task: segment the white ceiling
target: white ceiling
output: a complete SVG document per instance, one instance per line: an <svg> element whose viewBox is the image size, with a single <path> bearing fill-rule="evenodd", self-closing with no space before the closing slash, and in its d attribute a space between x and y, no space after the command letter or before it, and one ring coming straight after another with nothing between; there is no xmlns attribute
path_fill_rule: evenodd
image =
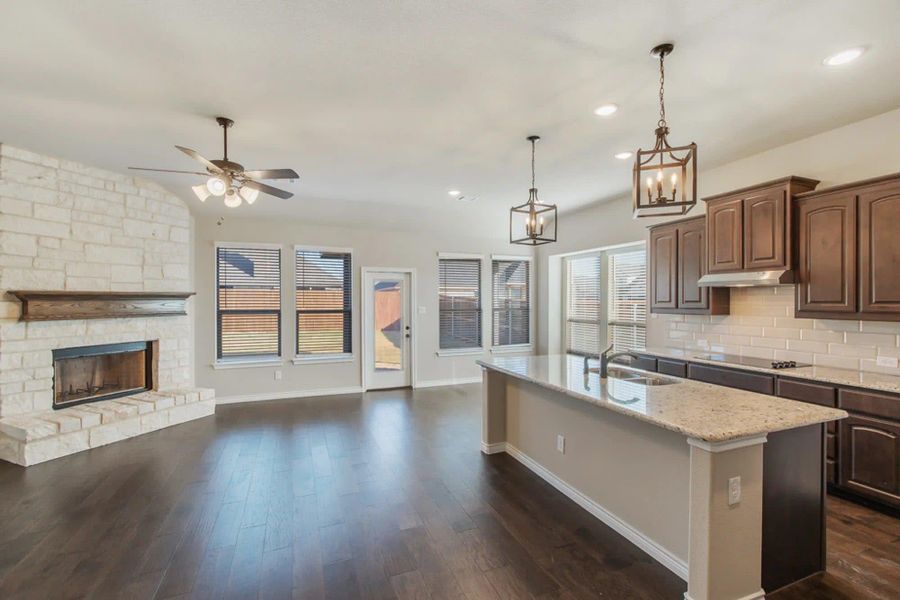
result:
<svg viewBox="0 0 900 600"><path fill-rule="evenodd" d="M504 232L506 207L527 199L529 160L528 133L542 134L538 150L538 185L543 199L565 210L628 190L631 162L614 160L613 153L651 145L657 114L657 65L647 52L657 42L673 40L677 50L667 62L667 107L673 142L697 141L701 168L716 165L900 106L900 3L895 0L614 1L552 2L484 0L469 2L406 1L387 3L356 0L309 2L216 0L161 2L150 0L45 1L7 3L0 24L0 141L122 172L130 165L180 169L197 167L172 145L190 146L210 158L220 158L221 135L212 117L221 114L235 119L230 156L250 169L292 167L302 180L284 186L298 194L289 201L264 196L255 206L231 210L211 201L202 206L191 196L189 176L152 176L188 201L197 213L297 217L401 227L458 224L480 231ZM871 48L858 62L842 68L825 68L820 61L830 53L862 43ZM604 119L592 115L593 108L607 101L620 105L618 115ZM479 197L475 204L459 203L446 194L454 188Z"/></svg>

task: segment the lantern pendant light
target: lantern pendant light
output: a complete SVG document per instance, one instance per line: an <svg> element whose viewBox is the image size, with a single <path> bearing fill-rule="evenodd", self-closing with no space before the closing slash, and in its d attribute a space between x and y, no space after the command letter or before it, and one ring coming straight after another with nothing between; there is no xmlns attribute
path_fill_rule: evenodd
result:
<svg viewBox="0 0 900 600"><path fill-rule="evenodd" d="M555 242L556 238L557 218L557 209L555 205L542 203L538 197L538 191L535 185L535 144L541 138L535 134L527 138L532 147L532 178L528 201L524 204L512 207L510 211L510 243L515 244L535 246Z"/></svg>
<svg viewBox="0 0 900 600"><path fill-rule="evenodd" d="M664 60L675 49L672 43L664 43L653 48L651 54L658 57L660 75L659 102L660 106L659 119L655 132L656 138L655 146L650 150L637 150L633 172L633 214L634 218L673 215L683 215L690 211L696 204L697 165L696 161L697 147L693 142L684 146L671 146L667 138L669 131L666 119L664 100L664 85L665 81Z"/></svg>

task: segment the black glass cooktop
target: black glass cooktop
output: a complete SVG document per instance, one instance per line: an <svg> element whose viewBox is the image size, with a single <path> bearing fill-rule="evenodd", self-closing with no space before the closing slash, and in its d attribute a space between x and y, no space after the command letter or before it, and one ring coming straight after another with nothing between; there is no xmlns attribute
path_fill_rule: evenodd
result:
<svg viewBox="0 0 900 600"><path fill-rule="evenodd" d="M771 369L785 369L811 366L810 364L787 360L775 360L724 354L709 353L695 355L696 358L740 366Z"/></svg>

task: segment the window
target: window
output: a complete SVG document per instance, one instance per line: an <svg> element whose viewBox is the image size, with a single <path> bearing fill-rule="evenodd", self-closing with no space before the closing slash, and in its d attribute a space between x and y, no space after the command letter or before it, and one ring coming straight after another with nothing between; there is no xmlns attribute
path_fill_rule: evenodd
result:
<svg viewBox="0 0 900 600"><path fill-rule="evenodd" d="M310 357L347 354L352 352L351 283L351 255L349 251L334 251L305 249L297 248L296 253L295 283L297 338L296 354L300 357Z"/></svg>
<svg viewBox="0 0 900 600"><path fill-rule="evenodd" d="M280 357L281 289L280 248L262 247L217 247L217 359Z"/></svg>
<svg viewBox="0 0 900 600"><path fill-rule="evenodd" d="M602 329L601 324L602 281L601 276L602 254L569 258L566 262L566 298L565 343L567 353L596 355L600 350Z"/></svg>
<svg viewBox="0 0 900 600"><path fill-rule="evenodd" d="M608 342L613 345L615 351L635 350L645 348L646 340L646 250L639 250L609 254L608 287L609 291L608 312Z"/></svg>
<svg viewBox="0 0 900 600"><path fill-rule="evenodd" d="M439 258L439 349L468 349L482 347L481 278L481 258Z"/></svg>
<svg viewBox="0 0 900 600"><path fill-rule="evenodd" d="M518 259L493 259L492 264L492 346L528 344L530 340L530 304L529 300L530 282L529 271L530 261Z"/></svg>

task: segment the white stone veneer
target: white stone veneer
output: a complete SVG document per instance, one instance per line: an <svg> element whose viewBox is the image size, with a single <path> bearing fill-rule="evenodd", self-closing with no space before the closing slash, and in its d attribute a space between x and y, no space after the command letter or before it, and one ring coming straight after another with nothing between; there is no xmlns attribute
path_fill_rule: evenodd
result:
<svg viewBox="0 0 900 600"><path fill-rule="evenodd" d="M192 217L182 201L154 183L29 152L3 144L0 148L0 419L63 414L67 411L52 411L52 350L58 348L146 340L159 340L158 390L191 390L193 385L193 336L191 316L34 322L19 322L20 304L7 290L140 291L193 291L190 266ZM0 458L5 458L2 448L16 443L29 444L31 440L16 440L0 429ZM139 427L126 430L132 435L143 433ZM201 416L205 409L181 412ZM83 449L73 438L69 447ZM63 440L57 444L62 454L64 444Z"/></svg>

